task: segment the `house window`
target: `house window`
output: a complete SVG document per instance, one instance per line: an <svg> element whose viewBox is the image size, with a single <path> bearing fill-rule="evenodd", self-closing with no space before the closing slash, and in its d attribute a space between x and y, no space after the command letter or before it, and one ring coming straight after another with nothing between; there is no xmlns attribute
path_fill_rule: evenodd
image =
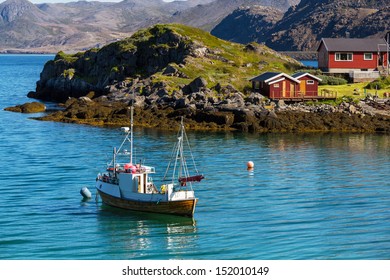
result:
<svg viewBox="0 0 390 280"><path fill-rule="evenodd" d="M305 82L309 85L313 85L314 84L314 80L308 80Z"/></svg>
<svg viewBox="0 0 390 280"><path fill-rule="evenodd" d="M336 53L335 56L335 60L338 61L353 61L353 54L351 53Z"/></svg>
<svg viewBox="0 0 390 280"><path fill-rule="evenodd" d="M279 88L279 83L278 85L277 83L272 86L275 88Z"/></svg>
<svg viewBox="0 0 390 280"><path fill-rule="evenodd" d="M364 60L373 60L373 54L371 53L364 53Z"/></svg>
<svg viewBox="0 0 390 280"><path fill-rule="evenodd" d="M259 88L260 90L260 82L255 81L254 84L254 89L258 90Z"/></svg>

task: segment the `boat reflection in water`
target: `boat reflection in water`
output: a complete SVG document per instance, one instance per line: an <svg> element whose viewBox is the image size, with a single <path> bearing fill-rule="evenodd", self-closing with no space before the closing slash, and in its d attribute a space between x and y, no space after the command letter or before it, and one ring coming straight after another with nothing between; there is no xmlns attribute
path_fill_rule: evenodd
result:
<svg viewBox="0 0 390 280"><path fill-rule="evenodd" d="M122 259L165 259L170 256L173 258L190 258L193 251L198 245L198 237L196 221L191 218L169 215L129 211L108 207L103 205L98 217L98 230L107 236L106 241L107 245L105 254L108 259L111 254Z"/></svg>

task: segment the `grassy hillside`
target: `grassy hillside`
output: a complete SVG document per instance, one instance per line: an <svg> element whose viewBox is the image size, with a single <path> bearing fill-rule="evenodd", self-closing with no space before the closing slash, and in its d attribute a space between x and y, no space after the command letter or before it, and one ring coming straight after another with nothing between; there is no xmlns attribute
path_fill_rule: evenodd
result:
<svg viewBox="0 0 390 280"><path fill-rule="evenodd" d="M180 34L189 38L193 43L202 45L207 47L211 53L207 53L202 57L188 57L184 67L180 70L188 76L190 80L200 76L206 79L210 87L214 86L218 83L222 85L230 84L242 91L248 84L248 79L265 71L280 71L291 72L300 66L295 63L289 58L282 56L265 46L256 44L254 46L258 49L255 51L245 50L245 46L240 44L225 41L213 36L209 33L198 29L182 25L170 25L168 26L160 26L158 27L171 29ZM163 80L172 85L189 82L181 78L164 76L160 73L156 73L157 78Z"/></svg>
<svg viewBox="0 0 390 280"><path fill-rule="evenodd" d="M164 81L168 92L178 89L180 85L187 84L197 77L203 77L208 83L209 89L218 84L222 85L230 84L239 90L243 91L245 87L251 86L248 79L265 71L283 71L289 73L300 67L299 62L280 54L262 45L252 43L249 47L219 39L199 29L178 24L159 24L147 29L142 29L129 38L107 45L100 49L92 49L85 52L72 55L66 55L60 52L56 57L54 63L73 71L75 76L86 81L96 83L107 80L108 75L117 81L151 77L154 82ZM183 74L179 77L162 75L167 66L172 66Z"/></svg>

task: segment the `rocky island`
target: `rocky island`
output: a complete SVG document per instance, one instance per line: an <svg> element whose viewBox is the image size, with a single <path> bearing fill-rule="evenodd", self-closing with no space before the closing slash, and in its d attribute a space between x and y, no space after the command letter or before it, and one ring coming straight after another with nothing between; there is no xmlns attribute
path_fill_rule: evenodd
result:
<svg viewBox="0 0 390 280"><path fill-rule="evenodd" d="M175 127L180 118L184 115L188 129L213 130L233 130L259 132L347 131L354 132L390 132L390 104L384 104L379 108L367 102L356 104L347 99L337 105L315 104L285 104L282 100L276 104L257 93L252 92L248 79L264 71L281 71L290 73L300 69L302 65L291 58L282 55L263 45L254 43L243 45L224 41L198 29L177 24L156 25L139 31L129 38L98 48L70 55L61 52L56 55L55 59L46 63L42 72L35 91L27 95L32 98L62 103L63 109L39 118L45 120L98 125L122 126L129 124L129 105L135 104L135 125L168 129Z"/></svg>

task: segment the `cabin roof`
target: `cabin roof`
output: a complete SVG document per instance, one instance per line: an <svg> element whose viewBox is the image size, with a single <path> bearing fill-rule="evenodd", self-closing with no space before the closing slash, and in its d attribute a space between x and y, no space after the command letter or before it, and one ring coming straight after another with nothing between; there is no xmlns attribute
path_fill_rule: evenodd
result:
<svg viewBox="0 0 390 280"><path fill-rule="evenodd" d="M294 82L299 83L300 81L293 77L287 74L279 72L265 72L260 75L252 78L251 77L250 81L255 81L269 83L273 81L278 78L287 78L294 81Z"/></svg>
<svg viewBox="0 0 390 280"><path fill-rule="evenodd" d="M349 51L354 52L377 52L379 47L379 50L383 52L386 51L386 41L382 38L322 38L321 42L317 50L318 51L323 44L328 52L338 51L343 52Z"/></svg>
<svg viewBox="0 0 390 280"><path fill-rule="evenodd" d="M311 74L306 72L298 72L292 75L293 78L294 76L294 78L299 80L301 78L305 76L309 76L309 77L318 81L322 81L322 79Z"/></svg>

